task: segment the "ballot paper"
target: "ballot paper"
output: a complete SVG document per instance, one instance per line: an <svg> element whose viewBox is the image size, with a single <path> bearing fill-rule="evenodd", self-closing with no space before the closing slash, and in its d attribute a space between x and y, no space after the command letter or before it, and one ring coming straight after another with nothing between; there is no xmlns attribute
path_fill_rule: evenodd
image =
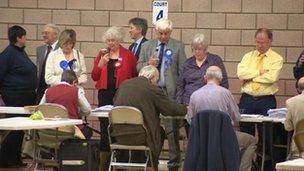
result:
<svg viewBox="0 0 304 171"><path fill-rule="evenodd" d="M112 105L106 105L104 106L103 106L93 109L92 112L98 112L107 111L111 111L114 106Z"/></svg>

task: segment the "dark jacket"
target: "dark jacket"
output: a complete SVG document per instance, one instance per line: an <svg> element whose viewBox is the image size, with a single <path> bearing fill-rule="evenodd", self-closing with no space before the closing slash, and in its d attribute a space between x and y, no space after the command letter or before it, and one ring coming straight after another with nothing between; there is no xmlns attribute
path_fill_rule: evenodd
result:
<svg viewBox="0 0 304 171"><path fill-rule="evenodd" d="M34 64L30 59L24 50L24 47L22 48L16 46L12 44L11 44L7 46L7 47L0 55L0 87L1 91L32 91L36 89L37 87L37 68Z"/></svg>
<svg viewBox="0 0 304 171"><path fill-rule="evenodd" d="M138 46L137 50L135 54L136 59L138 60L141 49L141 45L148 40L148 38L147 40L144 36L143 38ZM132 51L134 44L133 42L129 47L129 49L132 53Z"/></svg>
<svg viewBox="0 0 304 171"><path fill-rule="evenodd" d="M186 106L182 105L175 104L174 102L170 101L168 97L164 94L162 90L156 86L151 85L146 77L138 77L125 81L118 90L114 99L114 106L120 106L122 105L127 106L131 106L135 107L140 110L143 114L144 121L146 126L148 130L148 135L147 139L148 145L151 149L154 162L157 167L158 158L163 145L163 141L161 137L160 118L159 119L160 112L162 115L177 116L177 115L182 116L186 114L187 110ZM127 134L132 134L127 129L121 129L121 132L125 132ZM138 133L134 130L131 130L136 133Z"/></svg>
<svg viewBox="0 0 304 171"><path fill-rule="evenodd" d="M294 65L293 72L294 76L296 80L300 80L299 79L304 76L304 65L299 65L299 59L300 59L303 54L304 56L304 50L303 50L298 59L295 66Z"/></svg>
<svg viewBox="0 0 304 171"><path fill-rule="evenodd" d="M224 112L213 110L203 110L195 115L191 121L189 138L188 143L187 152L184 164L184 170L187 171L238 171L240 164L239 152L239 148L236 136L231 124L231 121L228 114L225 114Z"/></svg>

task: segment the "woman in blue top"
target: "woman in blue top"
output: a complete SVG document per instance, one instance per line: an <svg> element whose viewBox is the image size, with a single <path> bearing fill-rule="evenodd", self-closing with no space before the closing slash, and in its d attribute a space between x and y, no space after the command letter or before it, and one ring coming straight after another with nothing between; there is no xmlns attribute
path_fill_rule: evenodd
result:
<svg viewBox="0 0 304 171"><path fill-rule="evenodd" d="M177 83L177 88L176 99L178 103L185 104L189 104L190 97L192 93L200 88L206 84L203 79L204 74L205 75L207 68L214 65L219 67L223 74L223 81L220 85L228 89L228 84L227 73L225 67L221 58L217 55L207 52L208 44L208 40L203 34L199 33L194 36L191 44L192 50L194 55L186 60L184 64Z"/></svg>

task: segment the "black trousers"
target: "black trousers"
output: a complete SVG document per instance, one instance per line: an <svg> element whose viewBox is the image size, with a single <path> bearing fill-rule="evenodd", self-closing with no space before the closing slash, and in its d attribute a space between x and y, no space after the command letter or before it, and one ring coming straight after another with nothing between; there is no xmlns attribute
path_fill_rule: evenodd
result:
<svg viewBox="0 0 304 171"><path fill-rule="evenodd" d="M239 106L241 113L248 114L261 114L265 116L267 115L267 111L270 109L272 109L276 108L276 100L274 95L265 96L259 97L254 97L245 93L243 93L240 100ZM241 131L244 132L254 135L255 131L255 127L253 124L247 123L240 123Z"/></svg>
<svg viewBox="0 0 304 171"><path fill-rule="evenodd" d="M99 118L100 124L101 137L100 140L100 151L103 152L109 152L110 150L108 135L108 131L107 130L109 123L109 122L108 118ZM114 89L108 89L106 90L99 90L98 93L98 107L106 105L113 105L113 100L116 90Z"/></svg>
<svg viewBox="0 0 304 171"><path fill-rule="evenodd" d="M21 164L21 151L24 133L23 131L11 131L4 140L2 144L1 143L0 156L0 166L4 167L8 166L12 166ZM34 91L1 91L1 96L6 106L11 106L22 107L28 105L33 105L35 104L36 96L36 92ZM19 116L20 118L20 115L8 115L5 117L14 117Z"/></svg>
<svg viewBox="0 0 304 171"><path fill-rule="evenodd" d="M265 96L259 97L254 97L247 94L243 93L241 97L239 106L241 113L252 114L261 114L267 116L267 110L272 109L276 108L276 100L274 95ZM270 125L269 124L273 124L273 143L276 144L287 144L287 133L284 129L284 126L280 123L270 123L268 124L266 126L266 135L269 135L270 131ZM278 162L285 161L286 153L285 149L280 148L282 149L273 149L273 156L274 162ZM241 121L240 126L240 130L243 132L250 133L248 134L254 135L255 131L255 127L254 124L250 123L242 123ZM262 138L262 125L258 125L259 138L259 142ZM269 137L266 137L266 144L270 144L269 140L270 141ZM271 150L266 148L266 152L267 151Z"/></svg>

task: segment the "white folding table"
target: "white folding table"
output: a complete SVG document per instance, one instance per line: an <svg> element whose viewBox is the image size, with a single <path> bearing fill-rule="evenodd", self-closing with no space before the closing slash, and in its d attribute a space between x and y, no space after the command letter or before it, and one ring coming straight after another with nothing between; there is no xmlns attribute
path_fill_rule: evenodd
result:
<svg viewBox="0 0 304 171"><path fill-rule="evenodd" d="M25 115L30 114L30 112L24 109L26 108L22 107L18 107L4 106L0 106L0 114L16 114Z"/></svg>
<svg viewBox="0 0 304 171"><path fill-rule="evenodd" d="M0 119L0 130L5 130L9 131L16 130L34 130L34 134L35 136L35 131L39 129L49 129L56 128L57 132L59 127L69 126L74 125L78 125L83 123L83 121L78 119L64 119L44 120L31 120L30 118L26 117L10 117L12 118L8 118ZM36 143L35 143L34 148L34 154L33 164L36 163ZM35 137L34 137L35 142L37 141ZM2 142L1 137L0 138L0 142Z"/></svg>
<svg viewBox="0 0 304 171"><path fill-rule="evenodd" d="M290 171L288 170L297 171L303 171L304 169L304 160L303 158L299 158L299 159L290 160L283 162L277 163L276 165L276 169L279 171Z"/></svg>
<svg viewBox="0 0 304 171"><path fill-rule="evenodd" d="M284 124L285 118L272 118L268 116L248 114L242 114L241 117L240 122L248 122L258 124L256 123L261 123L262 125L262 140L263 138L262 145L262 163L261 170L264 170L264 165L266 157L266 124L269 123L270 123L270 145L270 155L273 167L274 165L272 150L273 145L272 138L273 140L272 134L273 130L272 123L280 123ZM291 145L290 144L289 140L287 141L287 146L288 146ZM288 139L291 139L290 138L290 134L288 131ZM287 154L288 152L289 147L288 147L287 147Z"/></svg>

